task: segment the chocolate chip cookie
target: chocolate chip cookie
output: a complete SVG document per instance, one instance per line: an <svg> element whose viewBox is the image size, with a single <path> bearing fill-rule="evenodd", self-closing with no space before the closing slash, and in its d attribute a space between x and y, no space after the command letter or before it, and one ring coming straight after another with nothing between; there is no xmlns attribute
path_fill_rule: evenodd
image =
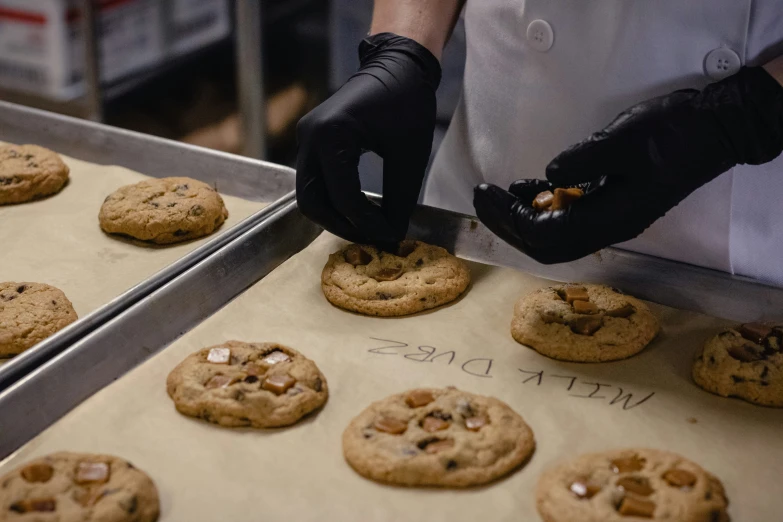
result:
<svg viewBox="0 0 783 522"><path fill-rule="evenodd" d="M67 182L69 175L69 168L56 153L42 147L34 145L0 145L0 205L21 203L54 194L60 191Z"/></svg>
<svg viewBox="0 0 783 522"><path fill-rule="evenodd" d="M228 216L228 212L220 195L211 187L205 183L189 178L179 177L148 180L122 187L107 197L100 210L99 217L100 226L105 233L120 234L144 241L148 241L158 244L170 244L194 239L211 234L221 226Z"/></svg>
<svg viewBox="0 0 783 522"><path fill-rule="evenodd" d="M26 282L0 282L0 358L16 355L26 350L77 320L77 315L71 303L60 290L46 284Z"/></svg>
<svg viewBox="0 0 783 522"><path fill-rule="evenodd" d="M322 273L322 289L327 299L336 306L362 314L376 316L402 316L437 307L457 299L466 289L470 282L470 272L463 262L442 248L417 241L403 241L394 253L386 252L368 245L351 245L331 255Z"/></svg>
<svg viewBox="0 0 783 522"><path fill-rule="evenodd" d="M698 465L674 453L651 449L626 449L584 455L548 471L539 480L536 497L538 511L545 522L616 522L646 520L674 522L729 522L729 517L726 511L728 501L721 482Z"/></svg>
<svg viewBox="0 0 783 522"><path fill-rule="evenodd" d="M346 461L360 474L370 479L385 483L410 486L465 487L486 483L507 474L527 460L535 449L534 434L520 415L498 399L476 395L451 387L444 389L421 388L392 396L372 404L351 422L343 434L343 450Z"/></svg>
<svg viewBox="0 0 783 522"><path fill-rule="evenodd" d="M600 362L624 359L639 352L654 339L660 328L656 318L642 301L603 285L584 284L580 285L562 285L541 289L523 297L516 303L511 329L514 339L546 356L560 360L578 362Z"/></svg>
<svg viewBox="0 0 783 522"><path fill-rule="evenodd" d="M314 363L293 349L276 343L251 343L229 341L223 344L203 349L189 356L170 373L167 380L167 391L180 413L229 427L253 426L259 429L292 425L305 415L322 406L328 398L327 380Z"/></svg>
<svg viewBox="0 0 783 522"><path fill-rule="evenodd" d="M783 407L783 323L748 323L724 331L707 341L695 361L692 371L694 381L705 390L726 397L737 397L756 404L774 407Z"/></svg>
<svg viewBox="0 0 783 522"><path fill-rule="evenodd" d="M123 459L109 455L88 454L61 452L43 457L22 466L0 478L0 521L115 522L155 522L159 515L159 499L155 485L147 475Z"/></svg>

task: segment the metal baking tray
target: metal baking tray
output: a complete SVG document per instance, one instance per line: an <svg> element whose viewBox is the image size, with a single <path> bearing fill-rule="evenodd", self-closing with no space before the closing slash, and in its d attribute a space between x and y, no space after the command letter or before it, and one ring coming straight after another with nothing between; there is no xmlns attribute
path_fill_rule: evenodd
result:
<svg viewBox="0 0 783 522"><path fill-rule="evenodd" d="M35 143L83 161L99 164L118 165L153 177L188 176L210 183L217 183L221 193L253 201L269 202L282 201L269 206L231 228L223 231L207 242L154 275L136 285L56 334L0 366L0 390L4 389L31 370L50 358L93 329L170 280L175 276L215 252L263 218L277 211L292 198L295 185L295 173L291 168L198 147L8 103L0 101L0 141L19 143Z"/></svg>
<svg viewBox="0 0 783 522"><path fill-rule="evenodd" d="M262 219L211 256L201 260L0 393L0 458L7 456L60 418L88 397L124 374L214 313L235 297L313 241L322 230L298 212L295 201L289 201L281 210ZM665 305L739 321L765 318L771 310L783 310L783 290L722 273L642 255L611 249L590 258L566 265L546 266L535 263L498 239L473 217L421 206L413 216L410 237L447 246L466 259L503 259L504 264L547 278L565 281L591 281L617 285L634 294Z"/></svg>

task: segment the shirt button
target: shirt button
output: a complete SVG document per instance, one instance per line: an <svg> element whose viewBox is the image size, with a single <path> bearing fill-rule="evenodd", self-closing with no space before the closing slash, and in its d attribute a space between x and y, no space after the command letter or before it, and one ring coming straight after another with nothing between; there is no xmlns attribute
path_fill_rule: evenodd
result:
<svg viewBox="0 0 783 522"><path fill-rule="evenodd" d="M725 47L721 47L713 50L707 54L704 64L705 74L715 80L720 80L738 72L742 65L740 58L737 53L730 49Z"/></svg>
<svg viewBox="0 0 783 522"><path fill-rule="evenodd" d="M527 39L531 47L537 51L542 52L547 52L552 46L554 42L554 33L550 24L543 20L538 19L531 22L527 29Z"/></svg>

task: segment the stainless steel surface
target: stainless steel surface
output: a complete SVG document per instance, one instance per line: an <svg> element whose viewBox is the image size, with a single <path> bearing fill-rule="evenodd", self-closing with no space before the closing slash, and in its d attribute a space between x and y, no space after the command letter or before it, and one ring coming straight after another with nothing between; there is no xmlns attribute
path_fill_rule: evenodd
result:
<svg viewBox="0 0 783 522"><path fill-rule="evenodd" d="M322 230L299 214L292 199L278 212L268 215L216 253L196 264L92 332L0 393L0 458L7 456L92 394L122 375L215 312L248 287L266 275L288 258L311 243Z"/></svg>
<svg viewBox="0 0 783 522"><path fill-rule="evenodd" d="M266 156L266 108L264 96L264 69L262 27L262 10L264 1L236 1L237 75L239 90L239 106L244 134L244 155L263 160Z"/></svg>
<svg viewBox="0 0 783 522"><path fill-rule="evenodd" d="M747 278L613 248L609 248L575 262L557 265L543 265L534 261L498 238L474 217L422 206L414 214L409 231L410 237L441 246L463 258L483 263L509 267L550 279L569 282L592 282L610 285L645 299L676 308L694 311L717 317L740 321L768 319L780 319L783 312L783 289L765 285Z"/></svg>
<svg viewBox="0 0 783 522"><path fill-rule="evenodd" d="M101 66L98 47L99 37L97 14L98 8L94 0L82 0L81 5L82 16L81 20L83 36L84 72L86 95L87 119L98 122L103 121L104 112L101 82Z"/></svg>

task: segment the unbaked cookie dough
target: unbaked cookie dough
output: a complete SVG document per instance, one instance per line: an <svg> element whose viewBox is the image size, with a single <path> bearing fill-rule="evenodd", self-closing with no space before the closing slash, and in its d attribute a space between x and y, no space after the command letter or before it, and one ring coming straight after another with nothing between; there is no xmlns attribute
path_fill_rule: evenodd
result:
<svg viewBox="0 0 783 522"><path fill-rule="evenodd" d="M0 522L24 521L91 522L155 522L159 515L159 498L155 485L146 474L121 458L109 455L60 452L31 461L0 478Z"/></svg>
<svg viewBox="0 0 783 522"><path fill-rule="evenodd" d="M167 380L167 391L180 413L228 427L251 426L257 428L269 428L291 425L326 402L328 397L327 381L314 362L293 349L276 343L252 343L229 341L216 346L205 348L189 356L170 373Z"/></svg>
<svg viewBox="0 0 783 522"><path fill-rule="evenodd" d="M22 203L57 193L62 189L69 177L69 168L56 153L42 147L34 145L0 145L0 205Z"/></svg>
<svg viewBox="0 0 783 522"><path fill-rule="evenodd" d="M343 450L346 461L362 476L379 482L410 486L464 487L487 483L507 474L525 462L534 451L535 443L533 432L520 415L498 399L476 395L453 388L439 389L421 388L398 394L374 403L353 419L343 434Z"/></svg>
<svg viewBox="0 0 783 522"><path fill-rule="evenodd" d="M737 397L755 404L774 407L783 407L783 324L749 323L725 330L707 341L694 362L692 373L694 381L705 390L726 397Z"/></svg>
<svg viewBox="0 0 783 522"><path fill-rule="evenodd" d="M219 228L228 217L228 212L221 197L216 190L205 183L187 177L172 177L144 181L131 185L123 186L106 198L100 210L99 221L102 231L111 234L121 234L140 240L160 244L168 244L186 241L209 235Z"/></svg>
<svg viewBox="0 0 783 522"><path fill-rule="evenodd" d="M26 282L0 282L0 357L8 357L21 353L77 320L77 315L71 303L61 290L45 284Z"/></svg>
<svg viewBox="0 0 783 522"><path fill-rule="evenodd" d="M417 241L408 240L401 243L396 253L384 252L372 246L360 245L351 245L331 255L322 273L322 289L327 299L335 306L362 314L376 316L402 316L437 307L455 300L466 290L470 282L470 272L463 262L442 248Z"/></svg>
<svg viewBox="0 0 783 522"><path fill-rule="evenodd" d="M656 318L642 301L606 286L590 284L571 284L540 289L523 297L516 303L511 328L512 337L520 343L530 347L544 355L558 360L578 362L602 362L623 359L636 354L654 339L660 328Z"/></svg>
<svg viewBox="0 0 783 522"><path fill-rule="evenodd" d="M625 522L647 520L673 522L729 522L729 517L726 511L728 501L721 482L692 461L671 452L651 449L624 449L584 455L544 473L538 483L536 494L537 509L545 522Z"/></svg>

